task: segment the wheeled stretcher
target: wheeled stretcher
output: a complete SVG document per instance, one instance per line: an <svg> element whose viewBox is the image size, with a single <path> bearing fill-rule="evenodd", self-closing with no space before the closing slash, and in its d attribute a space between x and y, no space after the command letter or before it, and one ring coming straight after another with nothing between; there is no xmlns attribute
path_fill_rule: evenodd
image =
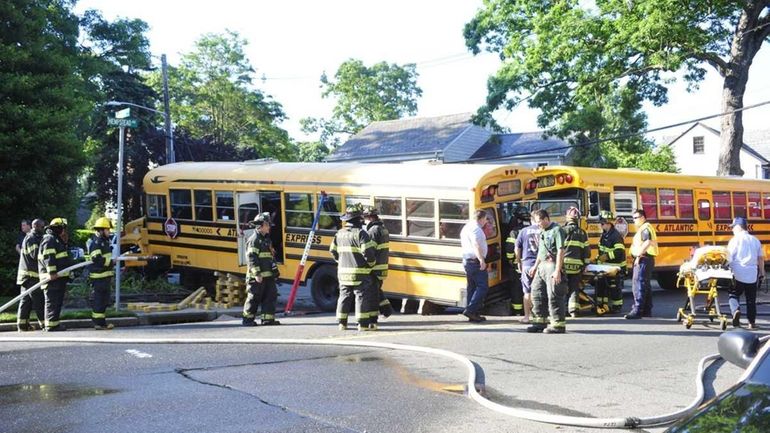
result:
<svg viewBox="0 0 770 433"><path fill-rule="evenodd" d="M597 283L599 279L615 279L621 270L619 266L600 264L588 264L583 271L582 279L583 287L588 284L592 285L595 289L599 286ZM588 295L581 287L578 297L581 312L589 310L593 312L599 317L610 312L610 306L603 302L598 302L596 298ZM594 293L596 294L596 289Z"/></svg>
<svg viewBox="0 0 770 433"><path fill-rule="evenodd" d="M689 330L696 319L695 295L706 295L705 316L710 321L719 320L721 329L726 330L728 319L720 310L718 295L718 289L731 287L733 283L733 276L728 264L728 254L726 248L721 246L705 246L695 250L691 260L681 265L676 286L685 288L687 292L687 298L683 307L678 309L677 318Z"/></svg>

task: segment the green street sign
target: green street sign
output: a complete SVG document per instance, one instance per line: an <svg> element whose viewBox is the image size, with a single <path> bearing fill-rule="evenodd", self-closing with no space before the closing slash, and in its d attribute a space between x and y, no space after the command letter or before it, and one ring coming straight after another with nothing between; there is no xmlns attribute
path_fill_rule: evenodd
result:
<svg viewBox="0 0 770 433"><path fill-rule="evenodd" d="M137 128L139 122L135 119L125 118L107 118L107 124L111 126L125 127L132 128Z"/></svg>
<svg viewBox="0 0 770 433"><path fill-rule="evenodd" d="M130 107L119 111L115 112L115 118L120 119L126 119L130 117Z"/></svg>

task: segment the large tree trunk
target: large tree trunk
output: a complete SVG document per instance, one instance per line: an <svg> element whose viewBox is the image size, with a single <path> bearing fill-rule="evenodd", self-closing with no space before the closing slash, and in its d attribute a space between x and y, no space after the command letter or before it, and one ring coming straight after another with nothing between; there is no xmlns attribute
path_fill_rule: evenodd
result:
<svg viewBox="0 0 770 433"><path fill-rule="evenodd" d="M768 1L750 1L745 8L737 24L731 45L729 61L725 67L720 71L724 77L722 100L722 113L729 113L721 117L721 146L717 176L735 175L740 176L744 173L740 166L740 153L743 143L743 130L742 111L732 112L743 108L743 97L748 79L749 70L754 57L761 46L767 34L766 24L758 25L760 15Z"/></svg>

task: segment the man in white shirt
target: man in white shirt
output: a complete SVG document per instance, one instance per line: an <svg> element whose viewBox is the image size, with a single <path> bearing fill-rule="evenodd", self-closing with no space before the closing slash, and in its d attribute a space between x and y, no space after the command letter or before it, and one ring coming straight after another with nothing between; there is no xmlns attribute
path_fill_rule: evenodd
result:
<svg viewBox="0 0 770 433"><path fill-rule="evenodd" d="M466 275L467 285L467 305L463 313L472 322L477 323L482 322L487 319L479 314L488 289L488 273L485 259L487 252L486 236L483 229L487 221L487 213L483 210L475 210L473 220L469 221L462 229L460 235L463 263Z"/></svg>
<svg viewBox="0 0 770 433"><path fill-rule="evenodd" d="M728 259L734 278L734 286L729 292L729 304L733 318L732 323L734 327L740 327L740 306L739 299L741 295L745 293L747 314L750 330L759 328L755 323L756 315L756 298L758 282L765 277L763 250L759 240L748 232L746 218L736 216L731 225L734 235L728 244Z"/></svg>

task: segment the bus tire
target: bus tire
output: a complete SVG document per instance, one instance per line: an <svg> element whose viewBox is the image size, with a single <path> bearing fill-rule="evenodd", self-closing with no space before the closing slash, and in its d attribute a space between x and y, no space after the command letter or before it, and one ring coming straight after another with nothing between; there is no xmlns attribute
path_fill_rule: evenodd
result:
<svg viewBox="0 0 770 433"><path fill-rule="evenodd" d="M328 312L332 312L336 311L337 301L339 294L339 284L337 278L337 274L336 267L328 265L323 265L314 272L311 281L311 294L315 304L321 311Z"/></svg>
<svg viewBox="0 0 770 433"><path fill-rule="evenodd" d="M656 278L659 285L662 289L667 290L677 290L677 275L678 275L676 271L666 271L664 272L658 272Z"/></svg>

